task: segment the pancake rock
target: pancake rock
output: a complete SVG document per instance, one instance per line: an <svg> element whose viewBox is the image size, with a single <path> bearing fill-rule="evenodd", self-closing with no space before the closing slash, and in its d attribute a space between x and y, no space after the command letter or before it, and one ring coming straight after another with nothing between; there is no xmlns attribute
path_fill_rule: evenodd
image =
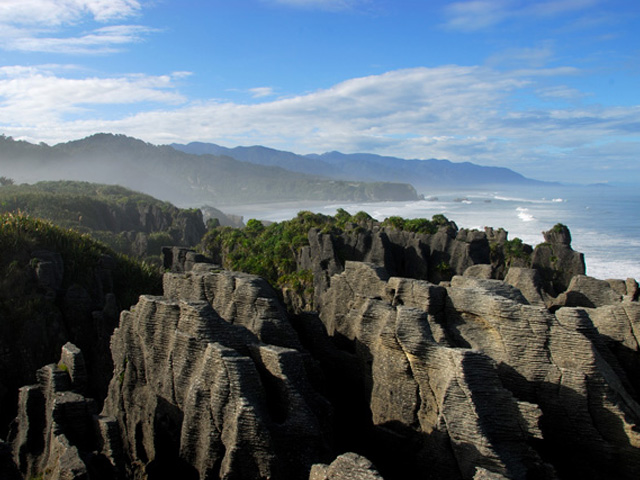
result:
<svg viewBox="0 0 640 480"><path fill-rule="evenodd" d="M306 354L297 349L297 338L271 288L259 277L218 271L205 265L200 269L187 274L165 274L165 297L143 296L131 312L123 312L121 322L111 341L115 370L102 416L116 419L124 451L111 453L113 465L126 469L128 476L146 475L150 479L174 474L189 478L267 478L298 479L307 476L313 464L329 459L328 445L330 406L315 390L309 379L312 366Z"/></svg>

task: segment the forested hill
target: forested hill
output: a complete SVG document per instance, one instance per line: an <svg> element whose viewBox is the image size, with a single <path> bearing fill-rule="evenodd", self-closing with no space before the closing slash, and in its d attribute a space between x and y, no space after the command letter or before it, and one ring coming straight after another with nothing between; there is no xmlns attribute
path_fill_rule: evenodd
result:
<svg viewBox="0 0 640 480"><path fill-rule="evenodd" d="M322 154L299 155L289 152L272 149L261 146L227 148L211 143L192 142L186 145L172 144L171 146L181 151L196 154L210 154L227 155L236 159L263 165L278 166L302 173L315 174L345 180L407 182L422 190L438 188L475 187L497 185L541 185L545 183L527 178L508 168L483 166L468 162L457 163L446 160L431 159L425 160L406 160L401 158L364 153L346 154L334 151Z"/></svg>
<svg viewBox="0 0 640 480"><path fill-rule="evenodd" d="M417 199L417 193L411 185L382 182L373 183L338 181L291 171L278 167L252 164L221 155L194 155L178 151L168 146L157 146L123 135L97 134L83 139L53 146L37 145L0 136L0 175L12 178L19 183L32 183L44 180L79 180L99 183L118 184L182 206L221 205L244 203L295 201L376 201Z"/></svg>

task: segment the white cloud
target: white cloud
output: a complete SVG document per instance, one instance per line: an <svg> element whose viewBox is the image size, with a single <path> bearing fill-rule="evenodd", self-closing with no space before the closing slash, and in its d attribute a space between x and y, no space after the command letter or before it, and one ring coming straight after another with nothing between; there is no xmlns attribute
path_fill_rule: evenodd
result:
<svg viewBox="0 0 640 480"><path fill-rule="evenodd" d="M13 66L15 67L0 67L0 125L48 125L58 123L63 125L70 120L66 116L90 112L97 106L104 106L142 104L147 102L176 105L186 100L174 90L174 79L184 77L184 71L175 75L152 76L136 75L102 78L67 78L56 75L53 68Z"/></svg>
<svg viewBox="0 0 640 480"><path fill-rule="evenodd" d="M1 0L0 5L0 48L7 50L55 53L81 54L109 53L117 51L116 46L138 41L153 30L145 27L134 25L112 25L96 28L79 36L64 36L64 28L88 22L105 23L124 19L135 15L141 10L141 4L136 0Z"/></svg>
<svg viewBox="0 0 640 480"><path fill-rule="evenodd" d="M554 0L540 2L536 1L508 0L469 0L451 3L444 8L444 12L447 19L445 26L450 29L467 32L477 31L492 27L509 20L520 18L535 18L539 19L553 17L572 12L581 12L599 4L602 0Z"/></svg>
<svg viewBox="0 0 640 480"><path fill-rule="evenodd" d="M118 51L118 46L141 41L144 36L154 30L145 27L133 25L119 25L104 27L82 36L66 38L42 37L20 37L9 40L6 45L9 49L18 51L75 54L96 54L113 53Z"/></svg>
<svg viewBox="0 0 640 480"><path fill-rule="evenodd" d="M136 14L141 8L140 2L136 0L1 0L0 5L0 24L15 25L21 25L56 26L74 23L89 15L97 21L102 22L126 18Z"/></svg>
<svg viewBox="0 0 640 480"><path fill-rule="evenodd" d="M457 2L453 3L445 7L445 14L449 18L446 24L447 27L454 30L469 31L474 31L493 26L503 21L512 15L510 8L511 2L508 0L472 0L473 1Z"/></svg>
<svg viewBox="0 0 640 480"><path fill-rule="evenodd" d="M445 158L455 161L471 161L482 164L508 166L534 177L553 179L564 170L576 169L570 161L557 163L556 158L570 159L574 150L585 161L579 170L585 174L598 166L598 156L585 153L591 151L624 151L616 145L640 142L640 107L606 107L581 104L578 93L559 83L555 77L578 72L572 67L502 72L490 68L451 65L434 68L418 68L393 71L380 75L350 79L326 89L306 94L247 104L219 101L180 103L183 99L175 90L176 75L155 77L135 76L75 80L40 71L14 67L0 69L0 132L32 141L54 143L83 137L99 131L128 134L154 143L208 141L230 145L260 144L301 153L340 150L346 152L366 151L409 158ZM573 99L574 103L567 110L541 100L534 108L517 101L524 90L529 96L539 92L547 99L551 96ZM100 113L98 105L133 105L116 116ZM157 102L159 107L140 109L136 102ZM637 163L637 157L628 156L627 161ZM545 165L554 160L555 170ZM546 166L536 170L535 163Z"/></svg>
<svg viewBox="0 0 640 480"><path fill-rule="evenodd" d="M274 89L271 87L255 87L257 88L253 88L249 89L249 91L252 95L253 98L262 98L275 95L274 94Z"/></svg>
<svg viewBox="0 0 640 480"><path fill-rule="evenodd" d="M513 68L524 65L536 68L542 67L549 63L553 58L555 53L551 42L547 41L536 47L514 48L510 48L491 56L487 59L486 63L491 66L507 66Z"/></svg>

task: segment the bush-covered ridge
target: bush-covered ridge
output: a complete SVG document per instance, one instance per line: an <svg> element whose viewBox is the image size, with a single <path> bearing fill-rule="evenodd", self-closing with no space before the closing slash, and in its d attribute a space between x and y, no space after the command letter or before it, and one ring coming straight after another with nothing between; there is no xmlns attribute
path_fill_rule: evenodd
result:
<svg viewBox="0 0 640 480"><path fill-rule="evenodd" d="M161 275L156 267L133 259L123 254L118 253L87 235L74 230L61 228L48 221L22 214L2 213L0 217L0 251L4 252L0 260L0 276L3 280L4 287L0 293L0 301L4 304L20 297L23 292L19 291L32 276L33 266L32 253L41 250L56 252L62 257L64 264L63 288L76 284L85 286L94 280L95 274L105 256L111 256L115 261L113 289L122 307L127 308L137 302L138 296L143 293L159 293L161 289Z"/></svg>
<svg viewBox="0 0 640 480"><path fill-rule="evenodd" d="M87 233L119 252L142 257L158 256L155 262L159 262L160 247L166 245L194 246L205 231L200 212L195 209L179 209L170 203L161 201L148 195L119 186L73 181L47 181L34 184L8 185L0 187L0 212L24 213L35 217L47 219L64 228L72 228L82 233Z"/></svg>
<svg viewBox="0 0 640 480"><path fill-rule="evenodd" d="M290 289L309 298L313 292L313 276L309 270L298 270L296 259L301 248L310 244L308 237L310 229L314 228L323 233L338 236L346 232L357 234L372 230L375 226L423 234L434 234L443 226L456 226L443 215L436 215L431 219L404 219L400 217L391 217L380 223L364 211L352 215L344 209L339 209L334 217L308 211L301 211L291 220L264 225L258 220L252 219L248 221L245 228L218 227L208 230L199 247L202 252L210 256L225 269L247 272L261 276L279 289Z"/></svg>
<svg viewBox="0 0 640 480"><path fill-rule="evenodd" d="M133 208L140 206L152 206L164 211L169 211L176 208L171 203L161 201L151 196L116 185L97 184L88 182L68 181L44 181L33 184L7 185L0 188L0 210L15 212L19 210L34 216L50 220L64 227L73 227L77 229L96 229L102 219L95 218L96 214L100 213L100 207Z"/></svg>

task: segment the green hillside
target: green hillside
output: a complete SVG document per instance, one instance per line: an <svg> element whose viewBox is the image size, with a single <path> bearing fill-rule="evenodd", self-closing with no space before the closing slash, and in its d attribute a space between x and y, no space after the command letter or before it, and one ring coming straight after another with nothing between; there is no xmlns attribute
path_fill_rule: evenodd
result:
<svg viewBox="0 0 640 480"><path fill-rule="evenodd" d="M108 245L119 252L140 257L158 256L162 245L196 245L205 231L201 211L193 209L180 209L167 202L160 201L150 196L119 186L70 181L49 181L34 184L10 185L0 186L0 212L22 213L49 220L62 228L71 228L81 233L86 233Z"/></svg>

